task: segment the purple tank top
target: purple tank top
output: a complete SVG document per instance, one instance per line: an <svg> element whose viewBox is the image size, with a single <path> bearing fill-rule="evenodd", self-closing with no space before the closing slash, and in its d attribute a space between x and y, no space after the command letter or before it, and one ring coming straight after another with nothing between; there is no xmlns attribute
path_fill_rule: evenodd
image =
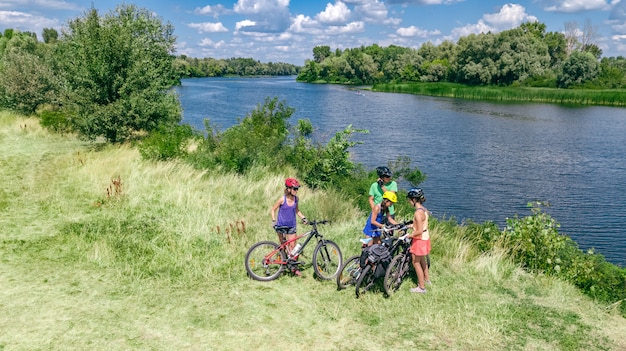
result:
<svg viewBox="0 0 626 351"><path fill-rule="evenodd" d="M296 195L294 203L292 206L289 206L287 202L286 195L283 204L279 208L276 226L281 226L296 227L296 209L298 202L298 198Z"/></svg>

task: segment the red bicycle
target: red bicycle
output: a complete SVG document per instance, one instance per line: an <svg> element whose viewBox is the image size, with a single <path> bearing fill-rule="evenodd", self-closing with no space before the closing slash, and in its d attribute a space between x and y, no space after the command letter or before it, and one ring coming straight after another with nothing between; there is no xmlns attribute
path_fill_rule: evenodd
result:
<svg viewBox="0 0 626 351"><path fill-rule="evenodd" d="M338 245L334 242L324 238L317 228L317 224L324 224L329 223L328 219L308 222L312 227L310 231L278 244L270 241L262 241L255 244L248 250L245 259L245 267L248 274L252 279L264 281L276 280L285 269L296 270L302 263L297 259L314 237L318 241L313 253L312 260L313 269L317 277L324 280L329 280L334 278L338 273L342 264L342 254ZM306 238L302 245L297 245L294 252L289 253L287 249L291 243L306 236Z"/></svg>

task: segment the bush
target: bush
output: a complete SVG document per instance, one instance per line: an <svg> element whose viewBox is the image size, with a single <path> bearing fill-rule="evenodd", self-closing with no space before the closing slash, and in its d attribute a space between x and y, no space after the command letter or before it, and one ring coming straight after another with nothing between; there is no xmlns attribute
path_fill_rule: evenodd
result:
<svg viewBox="0 0 626 351"><path fill-rule="evenodd" d="M139 151L143 158L154 160L166 160L174 158L181 158L187 155L187 147L195 134L191 126L187 125L175 125L173 126L160 126L158 130L152 133L143 140L138 146Z"/></svg>
<svg viewBox="0 0 626 351"><path fill-rule="evenodd" d="M285 153L283 148L286 144L289 133L288 128L288 120L295 110L282 102L278 102L278 98L266 98L264 104L260 105L236 125L221 133L214 135L212 130L208 130L209 134L205 151L211 152L212 151L218 163L224 166L226 170L244 174L253 164L266 165L277 165L284 164L284 157ZM214 148L209 151L209 147Z"/></svg>
<svg viewBox="0 0 626 351"><path fill-rule="evenodd" d="M484 252L493 249L496 245L504 247L511 255L515 262L532 272L556 276L575 285L585 294L601 302L618 305L622 315L626 316L626 269L621 268L606 261L604 257L591 250L583 252L571 238L558 233L559 224L548 215L542 212L539 203L529 204L532 209L532 215L521 218L516 217L507 220L507 226L503 231L499 231L493 221L482 224L469 223L465 232L461 234L463 238L471 242L480 250Z"/></svg>
<svg viewBox="0 0 626 351"><path fill-rule="evenodd" d="M69 119L66 114L60 111L52 109L44 109L38 113L40 120L40 124L47 129L59 133L66 133L71 131L71 123Z"/></svg>

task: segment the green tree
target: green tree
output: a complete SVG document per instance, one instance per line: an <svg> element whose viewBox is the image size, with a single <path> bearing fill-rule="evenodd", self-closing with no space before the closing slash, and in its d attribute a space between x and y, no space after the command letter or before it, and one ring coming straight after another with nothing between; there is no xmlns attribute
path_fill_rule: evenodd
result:
<svg viewBox="0 0 626 351"><path fill-rule="evenodd" d="M330 46L315 46L313 49L313 53L314 61L318 63L322 62L327 58L331 56Z"/></svg>
<svg viewBox="0 0 626 351"><path fill-rule="evenodd" d="M328 82L338 83L342 83L346 82L349 78L355 76L355 71L349 64L344 56L332 56L323 61L320 65L320 75L326 78Z"/></svg>
<svg viewBox="0 0 626 351"><path fill-rule="evenodd" d="M565 61L561 70L557 77L557 85L561 88L566 88L582 84L595 78L599 72L599 65L593 54L586 52L574 51Z"/></svg>
<svg viewBox="0 0 626 351"><path fill-rule="evenodd" d="M55 43L58 39L58 33L56 29L50 28L44 28L43 31L42 35L44 42L44 43L48 44Z"/></svg>
<svg viewBox="0 0 626 351"><path fill-rule="evenodd" d="M626 87L626 59L620 56L618 57L602 58L600 65L600 72L597 78L597 84L600 88L617 89Z"/></svg>
<svg viewBox="0 0 626 351"><path fill-rule="evenodd" d="M543 75L549 64L550 58L548 51L548 46L542 41L543 27L536 23L534 24L529 24L525 27L514 28L497 34L497 41L494 49L493 56L498 69L491 84L509 85L515 82L523 82L530 77ZM534 30L527 30L531 28Z"/></svg>
<svg viewBox="0 0 626 351"><path fill-rule="evenodd" d="M439 52L438 47L433 44L433 43L429 41L427 42L422 44L418 50L417 52L424 60L429 61L433 61L439 58Z"/></svg>
<svg viewBox="0 0 626 351"><path fill-rule="evenodd" d="M173 61L175 39L171 24L162 22L152 11L138 8L134 5L121 5L102 18L93 7L82 17L70 21L67 30L56 47L56 60L64 79L66 89L62 106L71 117L73 127L88 139L103 137L112 142L123 142L138 132L155 130L160 124L177 124L181 118L181 108L176 96L167 90L176 82Z"/></svg>
<svg viewBox="0 0 626 351"><path fill-rule="evenodd" d="M550 56L550 67L555 70L567 57L567 44L566 39L564 34L557 32L550 32L545 34L544 41L548 47L548 52Z"/></svg>
<svg viewBox="0 0 626 351"><path fill-rule="evenodd" d="M414 50L408 50L402 54L399 59L402 64L402 70L400 75L401 81L419 81L421 76L420 71L420 67L425 60L419 55L418 51Z"/></svg>
<svg viewBox="0 0 626 351"><path fill-rule="evenodd" d="M50 56L48 47L40 43L29 33L13 33L10 40L0 39L3 43L0 47L0 106L18 111L27 114L33 114L40 105L52 103L58 94L60 84L56 74L52 71L51 64L47 61Z"/></svg>
<svg viewBox="0 0 626 351"><path fill-rule="evenodd" d="M496 36L490 33L484 34L471 34L465 37L461 37L458 42L458 52L454 67L458 81L465 84L472 85L484 85L491 84L498 73L498 69L495 60L498 56L493 54L496 52Z"/></svg>
<svg viewBox="0 0 626 351"><path fill-rule="evenodd" d="M14 29L8 28L6 30L5 28L3 35L4 33L4 38L7 38L5 39L10 40L12 38L14 31Z"/></svg>
<svg viewBox="0 0 626 351"><path fill-rule="evenodd" d="M311 83L317 81L320 77L320 64L319 64L313 60L306 60L304 67L300 71L296 79L298 81L302 81Z"/></svg>

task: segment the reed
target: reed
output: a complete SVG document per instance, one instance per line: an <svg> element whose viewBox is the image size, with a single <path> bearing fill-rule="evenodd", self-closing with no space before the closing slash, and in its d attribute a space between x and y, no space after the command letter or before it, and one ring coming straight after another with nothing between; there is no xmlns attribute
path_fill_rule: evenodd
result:
<svg viewBox="0 0 626 351"><path fill-rule="evenodd" d="M515 102L552 103L570 105L590 105L613 106L619 107L626 106L626 90L621 89L605 90L575 89L560 89L525 87L470 86L453 83L438 82L440 83L410 83L388 84L376 84L371 89L375 91L416 94L420 95L494 101Z"/></svg>

